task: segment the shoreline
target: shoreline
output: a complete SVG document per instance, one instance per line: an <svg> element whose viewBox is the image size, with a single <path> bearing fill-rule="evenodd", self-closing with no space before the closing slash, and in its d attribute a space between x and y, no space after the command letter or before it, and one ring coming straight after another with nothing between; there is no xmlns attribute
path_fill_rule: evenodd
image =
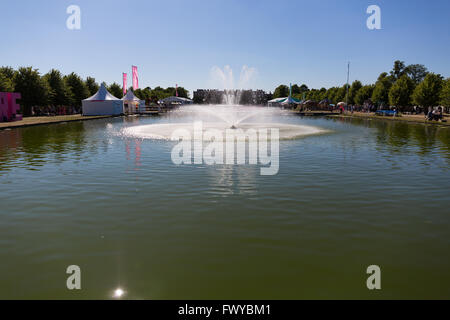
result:
<svg viewBox="0 0 450 320"><path fill-rule="evenodd" d="M434 121L430 121L426 120L424 115L403 115L395 117L391 116L378 116L373 113L354 112L353 114L349 113L339 114L338 113L334 114L330 114L326 115L327 117L342 118L350 118L365 119L374 120L391 121L404 122L418 124L429 125L450 126L450 119L449 115L444 115L444 119L447 122Z"/></svg>
<svg viewBox="0 0 450 320"><path fill-rule="evenodd" d="M444 115L444 119L448 122L426 121L423 115L403 115L399 117L378 116L373 113L354 112L353 114L349 113L340 114L340 113L321 111L314 111L304 112L292 111L292 113L301 116L321 116L333 118L351 118L375 120L388 121L394 121L428 125L437 125L450 127L450 115ZM58 124L66 122L83 121L100 119L116 117L116 116L107 115L103 116L82 116L80 113L75 115L44 116L32 117L26 117L19 121L11 122L0 122L0 131L7 129L10 129L33 126L52 124Z"/></svg>
<svg viewBox="0 0 450 320"><path fill-rule="evenodd" d="M450 126L450 115L444 113L444 119L447 122L431 121L427 121L424 115L403 115L395 117L389 116L378 116L373 113L369 113L357 112L351 113L347 112L342 114L337 112L323 111L309 111L305 112L293 111L291 112L295 114L301 116L321 116L335 118L347 118L366 119L373 120L390 121L394 121L412 123L418 124L431 125Z"/></svg>
<svg viewBox="0 0 450 320"><path fill-rule="evenodd" d="M100 116L83 116L80 114L76 114L74 115L68 115L48 116L24 117L22 120L10 122L0 122L0 130L10 129L33 126L51 124L58 124L66 122L82 121L91 120L101 119L115 117L110 115Z"/></svg>

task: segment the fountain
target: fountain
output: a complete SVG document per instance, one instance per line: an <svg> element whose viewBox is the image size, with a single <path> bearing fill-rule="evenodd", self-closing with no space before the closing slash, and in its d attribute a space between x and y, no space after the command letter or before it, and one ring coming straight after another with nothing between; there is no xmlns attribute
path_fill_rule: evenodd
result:
<svg viewBox="0 0 450 320"><path fill-rule="evenodd" d="M216 105L193 105L189 106L185 106L169 113L166 118L161 119L161 122L147 125L132 126L122 129L121 135L145 139L173 140L172 135L177 129L184 129L193 133L193 122L202 121L204 131L213 129L224 132L228 129L238 130L237 129L247 130L252 129L256 130L263 129L275 128L279 130L279 140L286 140L295 139L311 135L325 133L327 130L312 126L292 124L286 123L287 117L286 111L276 108L260 107L256 106Z"/></svg>
<svg viewBox="0 0 450 320"><path fill-rule="evenodd" d="M236 130L240 129L245 130L252 129L256 130L274 128L279 129L279 139L293 139L309 135L317 134L325 132L323 129L311 126L299 125L294 125L286 123L286 116L289 112L277 108L273 108L258 106L241 106L236 104L240 99L240 94L243 90L236 90L233 74L231 67L226 66L222 69L216 66L211 69L211 77L212 81L211 85L224 90L222 105L195 105L185 106L171 112L159 123L147 125L123 128L122 135L148 139L161 139L170 140L173 133L178 129L184 129L192 132L192 124L197 121L202 121L204 131L212 129L223 131L230 129ZM239 88L248 88L257 70L244 65L241 70L238 85Z"/></svg>

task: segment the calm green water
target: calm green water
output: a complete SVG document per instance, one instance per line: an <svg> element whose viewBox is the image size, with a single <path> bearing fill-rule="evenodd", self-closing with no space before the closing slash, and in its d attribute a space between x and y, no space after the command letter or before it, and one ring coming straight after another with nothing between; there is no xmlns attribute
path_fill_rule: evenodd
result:
<svg viewBox="0 0 450 320"><path fill-rule="evenodd" d="M292 116L284 119L287 123L312 125L331 130L331 133L280 142L280 170L277 176L260 176L258 166L176 166L169 160L173 142L134 139L114 134L125 126L168 121L164 118L119 118L25 128L0 132L0 298L110 299L113 290L119 287L126 291L126 298L139 299L252 298L256 299L351 298L450 298L450 128L363 120L309 119ZM366 288L366 268L373 264L380 265L382 273L382 290L374 293ZM66 290L66 268L74 263L82 269L82 291Z"/></svg>

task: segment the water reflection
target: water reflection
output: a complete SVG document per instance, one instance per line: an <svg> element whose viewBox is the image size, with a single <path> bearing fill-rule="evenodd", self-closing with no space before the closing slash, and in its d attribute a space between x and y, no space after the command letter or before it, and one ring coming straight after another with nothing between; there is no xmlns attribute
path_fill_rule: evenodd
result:
<svg viewBox="0 0 450 320"><path fill-rule="evenodd" d="M387 150L394 154L416 154L422 156L429 155L438 152L448 160L450 160L450 127L446 126L417 124L393 121L380 121L367 119L349 118L338 118L333 121L353 125L374 129L372 134L369 133L369 138L374 137L376 142L377 150Z"/></svg>
<svg viewBox="0 0 450 320"><path fill-rule="evenodd" d="M151 118L126 117L121 118L39 126L0 131L0 175L5 172L17 167L25 168L31 170L39 170L45 163L61 163L68 159L78 162L82 160L89 159L94 155L107 152L116 140L119 144L125 143L125 153L127 159L134 159L135 169L141 166L142 150L141 141L137 139L132 140L128 139L120 140L114 133L124 126L151 123L156 122ZM333 120L325 119L314 120L320 122L320 126L327 128L334 125L334 135L324 138L344 147L350 142L352 148L356 148L373 145L375 150L383 153L387 156L416 154L422 157L435 156L443 157L448 165L450 161L450 128L444 126L415 124L399 122L349 118L338 118ZM237 180L249 179L253 171L246 166L240 168L219 168L212 176L223 184L231 186ZM352 139L339 134L346 130ZM361 130L357 127L364 127L369 130ZM304 118L297 121L304 123ZM296 118L288 119L295 122Z"/></svg>
<svg viewBox="0 0 450 320"><path fill-rule="evenodd" d="M71 158L77 159L84 153L86 145L86 138L85 134L84 123L80 122L76 123L31 127L0 131L0 172L16 167L24 167L28 169L36 169L49 161L58 163L62 162L67 158L69 152Z"/></svg>
<svg viewBox="0 0 450 320"><path fill-rule="evenodd" d="M136 171L141 165L141 145L142 141L139 139L126 139L125 142L125 150L127 162L133 158ZM132 157L131 153L131 149L133 149L133 157Z"/></svg>
<svg viewBox="0 0 450 320"><path fill-rule="evenodd" d="M240 195L245 195L249 196L257 194L258 177L260 176L260 170L259 166L246 164L248 165L231 165L209 166L207 168L209 190L212 196L224 197L237 194Z"/></svg>

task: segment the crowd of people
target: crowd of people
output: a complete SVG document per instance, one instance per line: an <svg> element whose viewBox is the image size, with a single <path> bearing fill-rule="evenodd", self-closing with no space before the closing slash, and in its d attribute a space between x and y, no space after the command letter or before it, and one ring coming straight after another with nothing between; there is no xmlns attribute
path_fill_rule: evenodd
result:
<svg viewBox="0 0 450 320"><path fill-rule="evenodd" d="M442 107L434 108L429 107L428 109L428 113L426 115L426 119L429 121L434 121L432 120L438 121L442 121L443 119L443 112Z"/></svg>
<svg viewBox="0 0 450 320"><path fill-rule="evenodd" d="M68 115L77 114L81 113L81 108L77 107L67 106L45 106L43 107L33 107L32 110L32 115L35 116L49 116L64 115Z"/></svg>

